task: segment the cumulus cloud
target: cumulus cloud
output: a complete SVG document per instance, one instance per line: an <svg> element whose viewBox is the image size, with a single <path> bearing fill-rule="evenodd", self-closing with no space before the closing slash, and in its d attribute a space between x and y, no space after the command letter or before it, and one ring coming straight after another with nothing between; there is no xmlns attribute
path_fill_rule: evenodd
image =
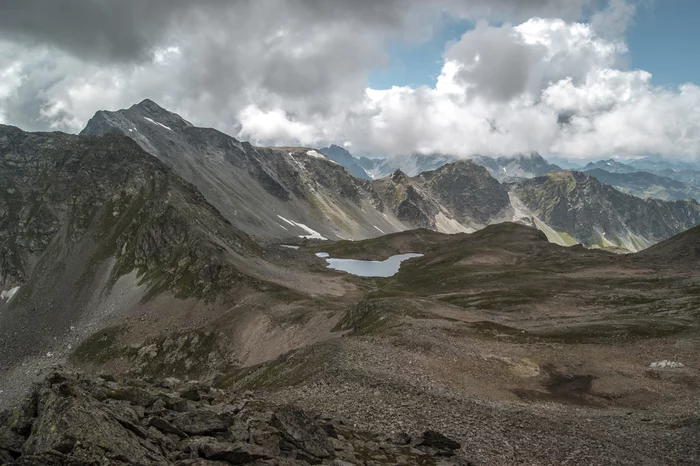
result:
<svg viewBox="0 0 700 466"><path fill-rule="evenodd" d="M374 141L389 152L395 141L405 141L402 135L407 135L411 144L427 152L444 152L468 156L475 153L496 154L536 151L579 158L640 155L657 153L672 156L697 157L700 138L699 86L686 84L676 89L665 89L652 86L650 73L621 68L627 48L619 36L604 37L595 33L596 24L568 23L559 19L532 19L517 26L505 25L496 27L480 24L447 50L445 67L435 89L393 89L375 96L372 104L377 110L374 127L382 132ZM608 12L617 17L619 5L613 4ZM402 117L411 114L409 125Z"/></svg>
<svg viewBox="0 0 700 466"><path fill-rule="evenodd" d="M601 0L388 0L380 2L372 0L203 0L195 3L182 0L122 0L67 0L59 3L47 0L9 0L0 19L0 120L31 130L53 129L78 132L96 110L123 108L148 97L199 125L213 126L254 143L316 146L344 142L359 151L381 154L440 152L468 156L478 153L499 155L534 151L580 158L653 153L692 157L700 146L700 90L691 83L673 90L654 87L649 72L627 69L624 31L634 18L635 4L630 0L608 0L605 8L585 17L581 12L601 5ZM390 40L421 41L430 38L442 15L482 20L445 50L443 69L435 87L397 87L385 90L368 89L368 72L388 62L386 43Z"/></svg>

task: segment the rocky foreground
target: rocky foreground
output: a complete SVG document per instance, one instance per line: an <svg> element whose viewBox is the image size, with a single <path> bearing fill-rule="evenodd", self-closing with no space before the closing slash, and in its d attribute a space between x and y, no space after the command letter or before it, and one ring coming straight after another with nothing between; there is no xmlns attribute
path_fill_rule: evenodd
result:
<svg viewBox="0 0 700 466"><path fill-rule="evenodd" d="M148 378L118 381L109 376L93 377L57 370L35 387L21 406L0 414L0 464L21 465L111 465L136 464L211 465L239 464L299 466L313 464L324 464L340 466L394 464L399 465L473 465L460 454L460 444L434 431L427 431L417 439L402 432L379 435L357 431L340 420L311 414L291 405L276 406L254 398L251 393L240 394L228 393L195 381L185 382L170 378L159 382Z"/></svg>

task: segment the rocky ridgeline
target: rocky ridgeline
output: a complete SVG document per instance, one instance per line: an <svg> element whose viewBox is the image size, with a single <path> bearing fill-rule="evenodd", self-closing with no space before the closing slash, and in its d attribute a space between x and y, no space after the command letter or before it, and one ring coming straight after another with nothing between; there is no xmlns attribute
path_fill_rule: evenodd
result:
<svg viewBox="0 0 700 466"><path fill-rule="evenodd" d="M242 464L290 466L316 464L343 466L392 464L403 465L472 465L461 456L458 443L434 431L428 431L414 438L405 433L377 435L357 431L340 420L310 414L294 406L275 406L256 398L249 392L242 395L231 394L195 381L185 382L170 378L160 382L149 379L117 381L110 376L90 377L57 370L37 384L21 406L0 414L0 464L23 465L110 465L143 464L208 465Z"/></svg>

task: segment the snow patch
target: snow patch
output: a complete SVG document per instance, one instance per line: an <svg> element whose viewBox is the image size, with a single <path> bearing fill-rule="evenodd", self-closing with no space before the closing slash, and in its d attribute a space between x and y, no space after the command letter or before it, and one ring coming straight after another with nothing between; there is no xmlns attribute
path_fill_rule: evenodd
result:
<svg viewBox="0 0 700 466"><path fill-rule="evenodd" d="M375 225L373 225L375 229L382 233L382 234L386 234L386 233Z"/></svg>
<svg viewBox="0 0 700 466"><path fill-rule="evenodd" d="M300 246L290 245L288 245L284 244L286 245L281 245L282 248L297 250L300 249Z"/></svg>
<svg viewBox="0 0 700 466"><path fill-rule="evenodd" d="M320 258L329 258L330 256L329 254L324 252L321 252L316 254L316 256Z"/></svg>
<svg viewBox="0 0 700 466"><path fill-rule="evenodd" d="M295 226L295 223L279 215L278 216L279 218L290 225Z"/></svg>
<svg viewBox="0 0 700 466"><path fill-rule="evenodd" d="M299 162L296 158L294 158L292 153L290 151L289 155L293 162L298 166L300 170L304 170L305 168L303 164Z"/></svg>
<svg viewBox="0 0 700 466"><path fill-rule="evenodd" d="M660 361L654 362L650 364L650 368L681 368L685 367L684 364L678 362L667 360L664 360Z"/></svg>
<svg viewBox="0 0 700 466"><path fill-rule="evenodd" d="M307 155L311 157L324 159L327 158L315 150L310 150L306 152L306 156Z"/></svg>
<svg viewBox="0 0 700 466"><path fill-rule="evenodd" d="M8 302L13 298L20 289L19 285L7 291L4 291L0 292L0 299L5 300Z"/></svg>
<svg viewBox="0 0 700 466"><path fill-rule="evenodd" d="M279 215L277 216L290 225L299 227L308 233L308 235L299 235L300 238L308 239L312 239L327 240L327 238L323 237L321 234L305 225L305 224L295 222L287 219Z"/></svg>
<svg viewBox="0 0 700 466"><path fill-rule="evenodd" d="M151 119L152 118L144 117L144 119L152 123L162 127L170 131L174 131L171 128L165 125Z"/></svg>

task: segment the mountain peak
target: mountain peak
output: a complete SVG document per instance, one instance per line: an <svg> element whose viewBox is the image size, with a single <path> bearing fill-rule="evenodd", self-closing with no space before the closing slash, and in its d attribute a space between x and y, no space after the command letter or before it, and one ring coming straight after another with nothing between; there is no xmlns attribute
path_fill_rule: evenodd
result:
<svg viewBox="0 0 700 466"><path fill-rule="evenodd" d="M131 108L137 108L147 110L154 113L172 113L167 110L150 99L144 99L139 103L132 106Z"/></svg>
<svg viewBox="0 0 700 466"><path fill-rule="evenodd" d="M179 115L166 109L149 99L145 99L139 103L134 105L129 108L116 111L98 110L80 134L85 135L99 135L107 133L120 133L131 136L137 131L142 124L155 126L162 130L171 132L194 126Z"/></svg>
<svg viewBox="0 0 700 466"><path fill-rule="evenodd" d="M358 164L358 161L346 148L333 144L329 147L318 150L327 157L348 169L353 175L362 179L370 180L371 178L364 169L363 167Z"/></svg>
<svg viewBox="0 0 700 466"><path fill-rule="evenodd" d="M402 182L408 179L408 177L402 170L398 169L396 171L391 174L391 180L395 182Z"/></svg>

